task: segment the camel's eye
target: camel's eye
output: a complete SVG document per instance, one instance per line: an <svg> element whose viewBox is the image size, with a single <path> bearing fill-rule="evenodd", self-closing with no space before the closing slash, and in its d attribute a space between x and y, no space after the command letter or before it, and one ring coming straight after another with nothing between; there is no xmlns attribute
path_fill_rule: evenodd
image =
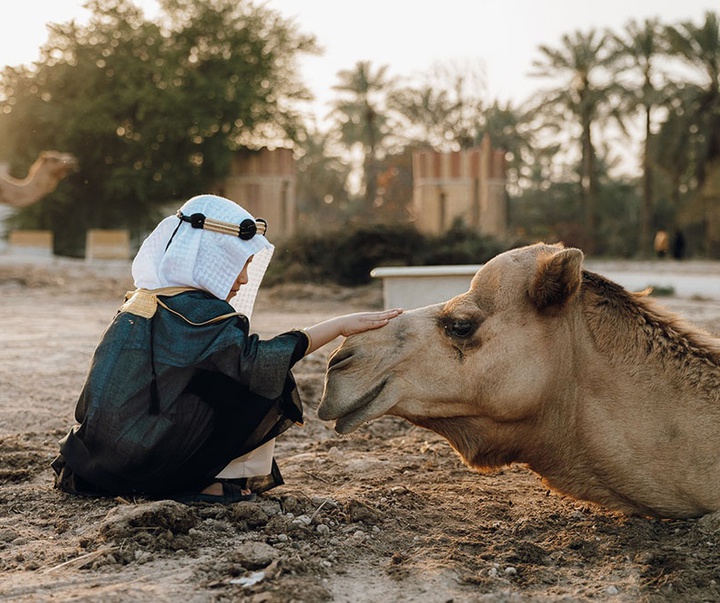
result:
<svg viewBox="0 0 720 603"><path fill-rule="evenodd" d="M468 321L459 320L455 320L445 325L445 329L448 334L454 337L461 338L465 338L471 335L474 330L474 324Z"/></svg>

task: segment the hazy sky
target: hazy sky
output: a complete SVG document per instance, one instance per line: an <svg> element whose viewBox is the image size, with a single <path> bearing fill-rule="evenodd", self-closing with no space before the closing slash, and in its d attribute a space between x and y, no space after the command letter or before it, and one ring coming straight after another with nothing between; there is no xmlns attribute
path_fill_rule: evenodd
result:
<svg viewBox="0 0 720 603"><path fill-rule="evenodd" d="M593 28L620 30L631 19L642 20L653 17L672 23L688 20L700 23L706 10L720 11L719 0L604 0L600 2L586 2L582 0L411 0L268 0L261 3L296 21L303 32L315 34L324 51L324 56L306 58L301 65L303 78L318 98L319 111L332 96L338 70L352 68L357 61L368 60L375 66L387 65L393 77L428 71L435 63L483 61L489 97L518 102L526 100L542 83L528 75L540 43L558 47L562 34ZM0 22L0 66L30 63L38 57L38 49L47 37L45 23L84 18L83 0L19 0ZM157 8L154 0L135 0L151 16Z"/></svg>

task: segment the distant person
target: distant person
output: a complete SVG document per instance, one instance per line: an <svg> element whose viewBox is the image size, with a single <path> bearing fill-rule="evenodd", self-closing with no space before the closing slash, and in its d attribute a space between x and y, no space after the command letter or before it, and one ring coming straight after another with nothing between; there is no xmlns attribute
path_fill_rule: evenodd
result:
<svg viewBox="0 0 720 603"><path fill-rule="evenodd" d="M685 253L686 243L685 238L681 230L676 230L673 238L672 253L674 259L679 260L683 259Z"/></svg>
<svg viewBox="0 0 720 603"><path fill-rule="evenodd" d="M669 249L669 239L667 231L663 229L657 231L654 241L654 249L655 253L658 258L662 258L666 257Z"/></svg>
<svg viewBox="0 0 720 603"><path fill-rule="evenodd" d="M274 249L265 237L266 223L256 219L236 203L214 195L203 195L187 201L175 215L165 218L143 243L131 267L137 289L129 294L100 340L75 410L76 424L60 442L60 455L52 464L57 476L55 486L66 492L89 495L143 495L189 502L229 503L253 499L256 495L284 482L274 458L274 438L304 417L302 407L290 368L303 357L338 337L382 327L402 312L398 309L338 316L302 330L293 330L264 341L249 332L249 319L257 291Z"/></svg>

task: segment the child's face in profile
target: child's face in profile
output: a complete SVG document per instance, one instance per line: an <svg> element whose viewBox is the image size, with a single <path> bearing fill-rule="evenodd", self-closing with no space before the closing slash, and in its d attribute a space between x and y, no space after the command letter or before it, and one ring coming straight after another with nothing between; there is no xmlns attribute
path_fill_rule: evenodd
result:
<svg viewBox="0 0 720 603"><path fill-rule="evenodd" d="M248 282L248 268L251 262L252 262L253 256L250 256L235 281L225 301L230 301L237 293L240 287Z"/></svg>

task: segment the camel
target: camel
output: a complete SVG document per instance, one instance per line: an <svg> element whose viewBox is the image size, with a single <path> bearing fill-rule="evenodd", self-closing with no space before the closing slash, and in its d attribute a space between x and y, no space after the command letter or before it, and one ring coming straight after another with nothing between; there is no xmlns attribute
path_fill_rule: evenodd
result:
<svg viewBox="0 0 720 603"><path fill-rule="evenodd" d="M74 156L66 153L59 153L55 151L43 151L30 168L27 177L23 179L17 179L5 174L0 174L0 204L5 204L15 208L21 208L33 204L55 190L60 181L66 177L69 173L77 168L77 162Z"/></svg>
<svg viewBox="0 0 720 603"><path fill-rule="evenodd" d="M469 467L482 471L517 463L526 464L552 490L632 515L678 518L697 517L720 509L720 339L690 325L647 296L648 292L632 293L600 275L583 270L583 251L558 245L537 244L504 252L481 267L472 280L470 290L443 303L408 311L383 328L349 337L331 354L318 416L323 420L335 420L335 430L343 435L384 414L397 416L444 436Z"/></svg>

